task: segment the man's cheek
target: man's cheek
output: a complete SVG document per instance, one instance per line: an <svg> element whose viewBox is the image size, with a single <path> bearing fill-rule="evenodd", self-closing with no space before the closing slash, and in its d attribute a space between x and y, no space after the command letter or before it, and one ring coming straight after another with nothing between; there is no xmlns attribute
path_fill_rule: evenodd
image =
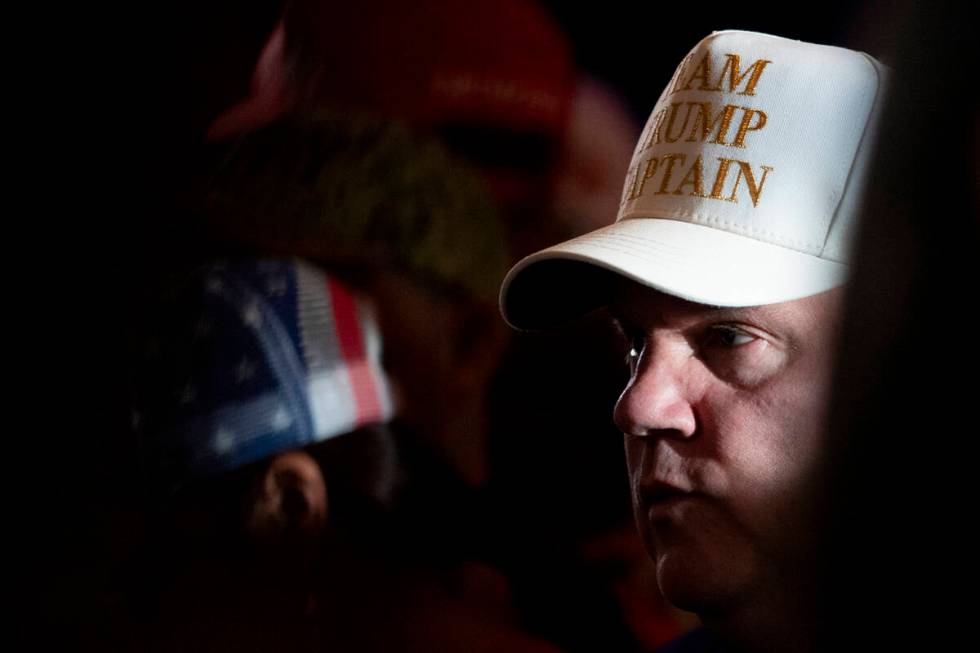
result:
<svg viewBox="0 0 980 653"><path fill-rule="evenodd" d="M802 537L807 537L813 526L814 511L812 507L813 491L812 476L807 468L785 458L782 465L771 465L774 457L769 454L761 457L741 472L738 478L733 481L738 484L739 490L730 496L728 506L733 517L767 553L766 557L782 557L785 552L794 548L787 543Z"/></svg>
<svg viewBox="0 0 980 653"><path fill-rule="evenodd" d="M640 438L628 436L624 436L625 455L631 490L635 499L639 484L642 480L642 476L644 467L644 456L648 455L646 443Z"/></svg>
<svg viewBox="0 0 980 653"><path fill-rule="evenodd" d="M808 409L807 401L778 400L772 401L761 400L746 406L744 410L729 413L730 436L722 446L721 465L730 472L730 482L752 495L765 495L783 488L792 488L798 480L813 464L820 427L819 412Z"/></svg>
<svg viewBox="0 0 980 653"><path fill-rule="evenodd" d="M656 549L652 527L647 514L640 503L634 497L633 504L633 508L635 524L638 533L646 551L651 558L656 559Z"/></svg>
<svg viewBox="0 0 980 653"><path fill-rule="evenodd" d="M625 448L634 517L637 530L647 551L651 556L655 556L655 551L652 526L650 522L649 515L642 499L641 488L646 475L650 473L652 467L654 451L646 439L634 437L626 437Z"/></svg>

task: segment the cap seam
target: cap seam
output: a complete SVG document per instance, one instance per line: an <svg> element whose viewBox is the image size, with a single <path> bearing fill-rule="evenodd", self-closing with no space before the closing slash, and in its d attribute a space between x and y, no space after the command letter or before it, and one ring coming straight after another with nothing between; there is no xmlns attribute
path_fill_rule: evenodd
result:
<svg viewBox="0 0 980 653"><path fill-rule="evenodd" d="M589 246L596 246L631 255L637 258L650 261L659 261L663 260L664 256L648 251L643 248L633 246L633 244L623 238L623 234L613 234L606 234L604 239L590 242ZM821 260L825 262L848 267L848 264L840 261L827 259L823 259L815 255L797 251L796 254ZM610 244L608 240L618 241L617 245L625 245L625 248Z"/></svg>
<svg viewBox="0 0 980 653"><path fill-rule="evenodd" d="M845 199L852 184L856 165L862 156L866 141L869 137L870 128L874 123L874 118L880 107L882 101L881 84L882 84L881 73L875 64L875 60L865 52L857 52L868 62L875 76L876 84L873 102L867 114L864 126L854 155L849 166L847 176L842 189L840 197L829 222L824 240L819 250L819 255L822 257L827 248L835 224L840 217L840 211Z"/></svg>
<svg viewBox="0 0 980 653"><path fill-rule="evenodd" d="M757 239L761 242L777 245L788 245L822 252L822 245L817 242L804 241L782 237L772 232L756 228L746 227L730 221L703 215L693 212L681 210L663 210L664 215L632 215L621 218L619 222L632 219L674 219L674 216L692 218L695 224L716 224L731 227L740 235L751 237L750 233L765 236L767 240ZM802 252L810 254L812 252Z"/></svg>

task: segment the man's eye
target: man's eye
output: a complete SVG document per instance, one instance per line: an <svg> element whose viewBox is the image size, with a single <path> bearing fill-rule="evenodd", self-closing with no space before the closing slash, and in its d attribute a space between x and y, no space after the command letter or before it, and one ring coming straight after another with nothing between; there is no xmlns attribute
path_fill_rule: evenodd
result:
<svg viewBox="0 0 980 653"><path fill-rule="evenodd" d="M739 386L750 387L758 384L769 378L778 371L785 359L783 349L776 346L770 337L739 325L719 324L710 327L701 343L700 357L718 377Z"/></svg>
<svg viewBox="0 0 980 653"><path fill-rule="evenodd" d="M735 327L723 325L712 327L709 333L707 345L712 346L726 348L733 348L748 344L754 341L756 337Z"/></svg>

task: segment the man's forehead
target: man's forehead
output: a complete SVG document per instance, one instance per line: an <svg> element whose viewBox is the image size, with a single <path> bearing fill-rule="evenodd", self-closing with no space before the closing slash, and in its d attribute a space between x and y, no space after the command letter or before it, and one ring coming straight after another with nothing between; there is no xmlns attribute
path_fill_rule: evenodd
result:
<svg viewBox="0 0 980 653"><path fill-rule="evenodd" d="M685 324L704 320L741 322L746 321L756 323L763 327L792 326L801 328L826 326L828 321L836 322L841 293L840 288L807 297L780 303L743 307L722 307L696 303L660 291L622 277L613 284L608 311L617 321L649 327L681 326Z"/></svg>

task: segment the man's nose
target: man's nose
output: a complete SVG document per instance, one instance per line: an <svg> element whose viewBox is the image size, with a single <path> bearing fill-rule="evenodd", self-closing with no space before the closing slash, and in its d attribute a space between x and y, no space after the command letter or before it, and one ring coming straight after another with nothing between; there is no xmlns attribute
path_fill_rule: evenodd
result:
<svg viewBox="0 0 980 653"><path fill-rule="evenodd" d="M614 421L625 435L685 438L693 436L696 430L695 413L689 396L690 384L686 376L684 361L677 354L663 353L645 353L629 383L618 400L614 412Z"/></svg>

